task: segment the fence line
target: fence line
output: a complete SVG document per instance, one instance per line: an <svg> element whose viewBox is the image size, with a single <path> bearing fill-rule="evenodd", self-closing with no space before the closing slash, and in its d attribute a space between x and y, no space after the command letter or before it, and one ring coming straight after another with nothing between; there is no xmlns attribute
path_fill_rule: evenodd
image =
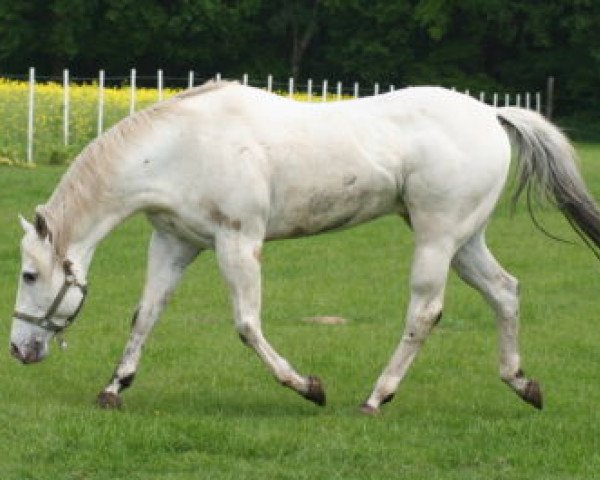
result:
<svg viewBox="0 0 600 480"><path fill-rule="evenodd" d="M137 76L136 73L136 69L134 68L135 69L131 69L130 76L130 115L134 113L135 111L136 89L136 80Z"/></svg>
<svg viewBox="0 0 600 480"><path fill-rule="evenodd" d="M69 145L69 120L70 114L69 109L70 103L69 80L69 73L68 69L64 69L63 72L63 142L65 147Z"/></svg>
<svg viewBox="0 0 600 480"><path fill-rule="evenodd" d="M32 66L29 71L29 84L28 107L27 141L27 162L32 164L33 160L33 146L34 124L34 112L35 90L35 70Z"/></svg>
<svg viewBox="0 0 600 480"><path fill-rule="evenodd" d="M286 82L275 83L273 75L267 75L266 80L266 91L275 91L283 95L287 86L287 94L290 98L297 94L305 93L307 101L312 101L314 92L313 79L309 78L305 85L298 85L292 77ZM29 72L28 116L27 131L27 163L33 163L34 120L35 112L35 87L36 83L35 68L31 67ZM70 85L73 80L68 69L63 69L63 143L65 147L69 146L71 138L70 125L70 112L71 108ZM509 93L504 93L503 107L512 105L521 107L523 102L525 108L542 112L542 94L538 90L532 96L531 92L517 93L513 96ZM106 78L104 70L100 70L97 78L98 86L98 94L96 130L98 136L104 131ZM324 79L321 86L320 99L324 102L334 99L339 102L344 96L344 87L342 81L337 81L335 85L335 94L329 91L330 87L328 80ZM128 79L130 92L129 99L129 114L133 114L136 109L136 99L138 79L137 71L134 67L130 72ZM500 106L500 92L489 93L481 91L478 98L482 102L488 102L495 107ZM163 100L165 78L162 69L158 69L156 76L157 101ZM358 82L354 82L349 97L359 98L361 86ZM192 88L195 83L195 72L191 69L187 76L187 88ZM373 95L380 95L380 82L374 82L372 91ZM251 84L247 73L242 76L242 84L247 85ZM218 72L213 78L220 80L222 75ZM389 85L389 92L395 91L394 85ZM546 113L552 112L550 104L546 109ZM468 88L464 93L471 96Z"/></svg>
<svg viewBox="0 0 600 480"><path fill-rule="evenodd" d="M105 78L105 74L104 70L99 70L98 93L98 106L97 129L97 137L103 132L104 116L104 98Z"/></svg>

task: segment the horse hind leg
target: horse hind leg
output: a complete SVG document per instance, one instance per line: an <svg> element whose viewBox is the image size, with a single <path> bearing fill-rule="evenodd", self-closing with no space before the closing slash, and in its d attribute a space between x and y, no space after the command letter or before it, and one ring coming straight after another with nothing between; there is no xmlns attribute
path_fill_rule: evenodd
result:
<svg viewBox="0 0 600 480"><path fill-rule="evenodd" d="M252 348L265 364L281 385L291 388L305 398L321 406L326 405L325 393L319 377L309 376L305 377L298 374L287 361L277 353L265 338L262 332L260 319L261 299L260 253L262 241L247 238L240 233L229 232L223 234L217 239L216 246L217 260L222 274L229 286L234 314L235 326L243 343Z"/></svg>
<svg viewBox="0 0 600 480"><path fill-rule="evenodd" d="M522 399L536 408L541 409L543 405L541 388L537 381L529 379L525 376L520 366L520 357L518 351L518 312L519 308L518 289L518 281L504 270L495 259L485 244L484 233L480 232L458 250L452 261L452 266L461 278L468 284L480 292L495 312L499 334L499 371L501 379L515 391Z"/></svg>
<svg viewBox="0 0 600 480"><path fill-rule="evenodd" d="M432 329L440 319L442 310L443 298L450 262L453 252L453 242L442 239L424 243L417 243L415 250L411 271L410 288L410 300L407 313L404 332L401 341L388 364L378 379L372 392L366 402L361 405L361 412L368 414L374 414L378 412L379 406L390 401L393 397L399 385Z"/></svg>

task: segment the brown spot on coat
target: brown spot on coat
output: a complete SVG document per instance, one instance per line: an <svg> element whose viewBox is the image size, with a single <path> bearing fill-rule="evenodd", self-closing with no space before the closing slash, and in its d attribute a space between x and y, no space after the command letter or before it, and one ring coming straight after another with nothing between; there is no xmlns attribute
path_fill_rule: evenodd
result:
<svg viewBox="0 0 600 480"><path fill-rule="evenodd" d="M239 220L235 220L231 221L231 228L237 231L239 231L241 228L241 221Z"/></svg>
<svg viewBox="0 0 600 480"><path fill-rule="evenodd" d="M343 178L343 182L344 186L351 186L355 184L357 179L357 176L353 174L345 174Z"/></svg>
<svg viewBox="0 0 600 480"><path fill-rule="evenodd" d="M233 230L240 231L242 225L241 220L237 219L233 220L228 216L221 211L217 206L213 206L209 212L210 219L214 222L219 225Z"/></svg>
<svg viewBox="0 0 600 480"><path fill-rule="evenodd" d="M258 246L254 248L253 254L257 261L261 263L262 251L261 247L258 247Z"/></svg>

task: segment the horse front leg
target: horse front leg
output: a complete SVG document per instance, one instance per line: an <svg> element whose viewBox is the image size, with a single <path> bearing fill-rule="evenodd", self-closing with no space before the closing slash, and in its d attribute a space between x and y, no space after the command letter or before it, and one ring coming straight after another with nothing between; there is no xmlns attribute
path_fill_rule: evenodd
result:
<svg viewBox="0 0 600 480"><path fill-rule="evenodd" d="M305 398L321 406L325 405L326 400L321 381L317 377L311 376L305 377L298 374L286 360L277 353L264 337L261 327L260 313L261 305L261 277L260 256L262 245L262 241L247 238L238 232L225 232L217 239L216 246L217 259L221 272L229 287L230 291L236 328L243 343L252 348L269 369L281 385L291 388Z"/></svg>
<svg viewBox="0 0 600 480"><path fill-rule="evenodd" d="M185 269L198 254L199 248L189 244L169 234L154 230L149 245L147 275L146 282L141 300L132 320L130 337L125 347L124 352L108 384L100 393L97 398L98 405L103 408L111 408L120 407L122 402L119 393L132 384L137 370L143 346L148 336Z"/></svg>

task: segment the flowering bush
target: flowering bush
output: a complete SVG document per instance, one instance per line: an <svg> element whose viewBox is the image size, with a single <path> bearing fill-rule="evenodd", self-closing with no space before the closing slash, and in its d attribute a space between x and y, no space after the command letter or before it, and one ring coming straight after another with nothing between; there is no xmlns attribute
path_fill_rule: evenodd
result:
<svg viewBox="0 0 600 480"><path fill-rule="evenodd" d="M36 83L34 93L34 114L33 157L36 162L58 164L70 161L78 152L98 134L99 103L100 91L97 84L70 84L69 89L69 107L68 136L65 144L64 125L64 92L62 84L54 82ZM23 163L27 157L27 135L29 86L27 82L0 78L0 111L3 127L0 131L0 164ZM130 113L131 88L105 87L103 91L103 131ZM159 100L158 90L150 88L137 88L135 92L135 109L139 110ZM174 89L163 89L163 100L178 92ZM307 93L295 93L294 98L300 101L308 101ZM322 101L320 94L312 94L311 101ZM327 100L335 100L335 95L329 94ZM288 92L277 92L283 96L288 96Z"/></svg>

